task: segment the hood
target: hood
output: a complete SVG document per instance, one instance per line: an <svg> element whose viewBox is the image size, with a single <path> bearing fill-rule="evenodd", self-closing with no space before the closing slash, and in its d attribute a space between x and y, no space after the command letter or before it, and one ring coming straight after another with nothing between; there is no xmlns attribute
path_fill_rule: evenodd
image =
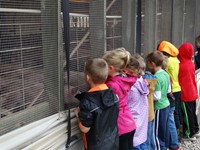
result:
<svg viewBox="0 0 200 150"><path fill-rule="evenodd" d="M178 57L181 63L182 62L187 60L191 60L193 55L194 55L194 49L192 44L187 42L185 43L184 43L180 46L179 50L179 54Z"/></svg>
<svg viewBox="0 0 200 150"><path fill-rule="evenodd" d="M140 77L140 79L139 77L134 85L135 89L136 87L137 89L141 94L142 95L148 95L149 92L148 87L148 82L144 79L142 78L144 77Z"/></svg>
<svg viewBox="0 0 200 150"><path fill-rule="evenodd" d="M120 87L120 88L123 92L123 93L127 91L127 90L129 91L132 85L136 82L137 78L138 77L128 74L128 77L116 76L112 77L108 77L107 82L112 82L116 83L117 82Z"/></svg>
<svg viewBox="0 0 200 150"><path fill-rule="evenodd" d="M108 89L104 90L91 92L84 92L80 94L78 94L75 96L79 101L83 101L86 100L88 100L84 102L87 106L87 101L89 101L96 104L97 105L103 109L113 106L117 101L118 103L118 99L116 95L114 94L112 89ZM88 105L90 105L89 102Z"/></svg>
<svg viewBox="0 0 200 150"><path fill-rule="evenodd" d="M159 46L158 49L158 50L162 52L166 52L168 54L172 56L176 56L175 57L178 55L179 51L178 50L174 45L167 41L162 41Z"/></svg>

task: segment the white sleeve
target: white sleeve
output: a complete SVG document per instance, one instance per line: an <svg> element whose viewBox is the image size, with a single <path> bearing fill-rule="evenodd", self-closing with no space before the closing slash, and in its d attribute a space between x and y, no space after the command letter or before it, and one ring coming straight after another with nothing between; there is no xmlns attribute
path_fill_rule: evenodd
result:
<svg viewBox="0 0 200 150"><path fill-rule="evenodd" d="M156 101L161 99L161 91L155 91L153 95L155 101Z"/></svg>
<svg viewBox="0 0 200 150"><path fill-rule="evenodd" d="M171 85L169 83L168 93L170 93L172 89L171 90Z"/></svg>

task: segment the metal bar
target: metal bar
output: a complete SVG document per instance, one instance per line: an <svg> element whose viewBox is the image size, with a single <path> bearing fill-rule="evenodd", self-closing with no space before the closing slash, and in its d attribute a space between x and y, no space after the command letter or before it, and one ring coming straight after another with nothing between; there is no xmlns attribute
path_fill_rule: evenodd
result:
<svg viewBox="0 0 200 150"><path fill-rule="evenodd" d="M194 42L197 36L198 36L196 32L197 24L197 19L198 7L197 0L195 0L195 13L194 26L194 35L193 33L194 37Z"/></svg>
<svg viewBox="0 0 200 150"><path fill-rule="evenodd" d="M81 17L88 17L90 16L86 14L76 13L69 13L70 16Z"/></svg>
<svg viewBox="0 0 200 150"><path fill-rule="evenodd" d="M158 26L157 15L162 15L158 13L157 14L158 10L158 5L157 7L158 3L158 0L155 0L156 10L156 14L155 23L155 36L154 39L155 39L154 43L155 41L154 46L158 45L157 44L157 42L158 32L157 34Z"/></svg>
<svg viewBox="0 0 200 150"><path fill-rule="evenodd" d="M58 99L59 99L58 101L59 105L58 103L59 119L60 119L61 103L61 81L62 83L61 78L61 72L63 71L63 67L61 70L61 52L60 48L61 49L60 47L63 45L61 44L60 44L62 40L61 39L61 34L60 29L62 28L61 25L61 14L60 16L61 8L61 0L58 0L57 3L58 3L57 8L57 12L58 10L57 15L58 19L57 21L58 27L57 31L58 29L58 37L57 41L58 43L57 47L58 55ZM34 100L37 101L37 100L43 92L44 90L44 88L41 92L41 93L38 98L36 97L37 99ZM33 104L35 103L33 100ZM30 106L31 108L31 105Z"/></svg>
<svg viewBox="0 0 200 150"><path fill-rule="evenodd" d="M19 69L12 71L8 71L4 73L0 73L0 76L3 75L16 72L19 71L21 71L35 68L44 66L42 65L38 65L36 66L30 67ZM2 66L1 65L1 67L2 67Z"/></svg>
<svg viewBox="0 0 200 150"><path fill-rule="evenodd" d="M70 58L72 58L72 57L75 53L80 47L81 46L84 41L85 40L86 40L89 35L89 30L83 37L80 41L82 42L82 43L77 45L72 51L70 55ZM106 9L106 12L109 10L116 1L117 0L113 0ZM64 66L66 63L65 61Z"/></svg>
<svg viewBox="0 0 200 150"><path fill-rule="evenodd" d="M68 15L76 17L88 17L90 16L86 14L76 13L71 13ZM122 18L122 16L106 16L106 18L112 18L110 19L115 18Z"/></svg>
<svg viewBox="0 0 200 150"><path fill-rule="evenodd" d="M121 16L106 16L107 19L121 19L123 17Z"/></svg>
<svg viewBox="0 0 200 150"><path fill-rule="evenodd" d="M0 53L8 52L12 52L22 50L22 51L25 50L33 49L38 48L42 48L42 46L36 46L34 47L30 47L24 48L12 49L0 51Z"/></svg>
<svg viewBox="0 0 200 150"><path fill-rule="evenodd" d="M70 64L69 65L70 61L69 62L70 56L69 57L70 51L70 44L69 46L70 42L70 38L69 33L70 29L70 25L69 8L69 0L62 0L63 4L62 3L63 8L62 6L63 17L64 33L65 50L66 54L66 61L65 59L66 66L67 76L67 80L68 84L67 85L68 89L68 93L70 89L69 88L69 83L70 79L69 81L70 72L69 68ZM67 128L68 130L67 137L67 141L65 146L67 149L70 145L71 141L71 119L70 106L68 109L68 116L67 114L68 118L67 122L68 126Z"/></svg>
<svg viewBox="0 0 200 150"><path fill-rule="evenodd" d="M70 44L76 44L80 42L79 40L77 41L71 41ZM89 42L89 40L85 40L85 42Z"/></svg>
<svg viewBox="0 0 200 150"><path fill-rule="evenodd" d="M121 38L121 36L115 36L111 37L106 37L106 39L112 39Z"/></svg>
<svg viewBox="0 0 200 150"><path fill-rule="evenodd" d="M141 0L137 0L137 15L136 30L136 36L137 34L136 39L136 52L140 54L141 54L141 42L142 34L141 36L142 30L142 24L141 26L142 22L141 13L142 9L141 11L142 7L142 3Z"/></svg>
<svg viewBox="0 0 200 150"><path fill-rule="evenodd" d="M26 87L25 87L21 89L16 90L2 94L0 95L2 96L10 94L23 90L30 88L40 86L44 84L41 83L39 83L34 85Z"/></svg>
<svg viewBox="0 0 200 150"><path fill-rule="evenodd" d="M117 0L113 0L108 6L106 9L106 12L110 11L109 10L116 1Z"/></svg>
<svg viewBox="0 0 200 150"><path fill-rule="evenodd" d="M175 6L174 2L175 4L174 0L172 0L172 5L171 9L172 13L171 14L171 41L173 44L174 40L173 34L174 32L174 25L173 27L174 21L173 23L174 19L173 18L175 15L174 9L175 10L174 8Z"/></svg>
<svg viewBox="0 0 200 150"><path fill-rule="evenodd" d="M12 25L10 26L17 25L41 25L41 23L14 23L10 24L0 24L0 26L9 25L7 26Z"/></svg>
<svg viewBox="0 0 200 150"><path fill-rule="evenodd" d="M72 58L72 57L75 53L80 47L87 38L89 36L90 32L88 31L80 41L78 44L73 50L70 54L70 58Z"/></svg>
<svg viewBox="0 0 200 150"><path fill-rule="evenodd" d="M9 8L0 8L0 12L5 12L18 13L29 13L40 14L41 12L41 10L31 9L23 9Z"/></svg>
<svg viewBox="0 0 200 150"><path fill-rule="evenodd" d="M33 100L30 105L29 104L27 108L31 108L42 94L44 91L44 89L42 89L39 93ZM60 112L58 113L60 114ZM60 119L60 115L59 116Z"/></svg>
<svg viewBox="0 0 200 150"><path fill-rule="evenodd" d="M22 64L21 62L21 68L24 68L23 63L24 63L23 58L22 44L22 30L21 32L22 28L21 30L21 25L19 26L20 36L20 42L21 56L21 60ZM25 81L24 76L24 70L22 70L22 85L23 89L25 88L25 84L24 79ZM23 97L23 102L25 105L25 94L24 89L23 91L22 89ZM25 110L25 107L24 108Z"/></svg>
<svg viewBox="0 0 200 150"><path fill-rule="evenodd" d="M185 21L186 7L186 0L184 0L184 4L183 13L183 21L182 34L182 40L181 42L182 44L185 38Z"/></svg>

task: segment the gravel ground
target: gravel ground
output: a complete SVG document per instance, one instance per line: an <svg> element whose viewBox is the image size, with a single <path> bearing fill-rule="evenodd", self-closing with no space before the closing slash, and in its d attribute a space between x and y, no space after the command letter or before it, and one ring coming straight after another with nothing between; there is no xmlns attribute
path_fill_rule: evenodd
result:
<svg viewBox="0 0 200 150"><path fill-rule="evenodd" d="M200 138L196 139L198 140L192 142L190 141L185 141L181 140L180 145L180 150L200 150Z"/></svg>

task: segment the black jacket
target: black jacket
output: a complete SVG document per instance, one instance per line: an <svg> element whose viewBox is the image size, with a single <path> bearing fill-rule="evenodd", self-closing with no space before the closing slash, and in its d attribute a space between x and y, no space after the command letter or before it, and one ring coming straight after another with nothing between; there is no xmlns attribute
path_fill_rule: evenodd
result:
<svg viewBox="0 0 200 150"><path fill-rule="evenodd" d="M79 108L80 106L79 118L81 123L86 127L90 127L90 129L88 133L86 133L87 144L88 148L87 150L118 150L118 136L117 121L119 109L118 104L118 100L117 96L113 93L112 89L106 89L106 90L91 92L86 92L76 95L76 96L80 101Z"/></svg>
<svg viewBox="0 0 200 150"><path fill-rule="evenodd" d="M195 61L196 69L199 69L200 67L200 48L197 48L197 54L195 56Z"/></svg>

